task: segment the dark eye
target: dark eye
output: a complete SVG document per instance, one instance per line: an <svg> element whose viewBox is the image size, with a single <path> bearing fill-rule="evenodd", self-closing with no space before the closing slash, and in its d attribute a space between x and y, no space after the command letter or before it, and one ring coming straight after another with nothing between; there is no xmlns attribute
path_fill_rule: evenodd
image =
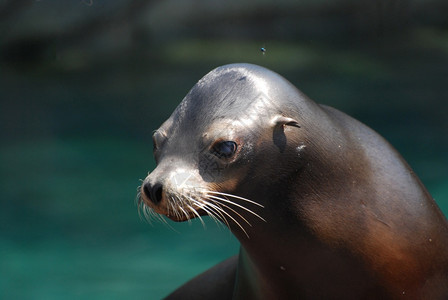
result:
<svg viewBox="0 0 448 300"><path fill-rule="evenodd" d="M222 141L224 142L220 142L214 145L213 149L216 155L220 158L228 158L232 157L235 153L237 149L237 145L235 142L231 141Z"/></svg>
<svg viewBox="0 0 448 300"><path fill-rule="evenodd" d="M161 146L162 147L165 142L167 138L165 134L160 130L156 130L158 131L155 131L152 137L153 143L153 152L156 156L156 154Z"/></svg>

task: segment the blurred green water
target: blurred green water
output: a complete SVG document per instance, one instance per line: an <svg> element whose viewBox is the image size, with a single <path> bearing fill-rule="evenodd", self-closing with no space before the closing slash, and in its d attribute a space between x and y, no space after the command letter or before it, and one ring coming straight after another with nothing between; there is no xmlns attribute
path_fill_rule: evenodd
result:
<svg viewBox="0 0 448 300"><path fill-rule="evenodd" d="M6 197L0 215L2 234L0 240L0 267L2 271L0 286L0 299L149 299L158 299L190 277L237 251L237 243L230 233L208 222L205 230L196 221L191 224L171 224L174 229L158 224L151 226L139 219L134 199L140 176L134 171L140 169L142 178L147 170L141 163L147 154L147 147L128 140L102 140L98 138L20 143L3 147L1 153L2 197Z"/></svg>

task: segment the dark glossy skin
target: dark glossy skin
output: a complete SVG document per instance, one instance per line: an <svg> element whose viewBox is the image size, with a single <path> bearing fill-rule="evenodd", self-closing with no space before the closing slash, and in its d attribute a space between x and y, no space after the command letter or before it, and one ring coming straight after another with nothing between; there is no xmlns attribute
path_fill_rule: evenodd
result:
<svg viewBox="0 0 448 300"><path fill-rule="evenodd" d="M173 208L183 201L182 194L195 194L194 186L251 199L265 207L259 207L236 198L228 198L263 217L265 221L237 207L226 211L238 220L237 212L251 223L240 222L246 233L228 218L228 225L241 244L239 258L226 261L193 279L171 295L170 299L265 299L448 299L448 226L445 218L428 192L400 155L381 137L371 129L341 112L311 101L281 76L264 68L247 64L233 64L214 69L196 84L171 116L155 134L157 168L146 178L142 188L142 201L158 213L167 215L174 220L181 221L198 216L192 212L173 214ZM220 157L213 151L221 141L233 141L237 146L232 157ZM173 171L188 174L187 187L173 184ZM194 206L198 214L206 214L199 206Z"/></svg>

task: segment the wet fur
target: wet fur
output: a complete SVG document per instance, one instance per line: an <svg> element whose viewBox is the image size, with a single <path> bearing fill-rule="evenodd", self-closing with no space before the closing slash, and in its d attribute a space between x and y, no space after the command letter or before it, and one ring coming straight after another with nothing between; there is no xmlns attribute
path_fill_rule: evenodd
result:
<svg viewBox="0 0 448 300"><path fill-rule="evenodd" d="M162 134L157 137L160 148L155 153L158 166L145 180L143 184L159 180L170 183L169 174L182 167L192 174L183 190L168 184L161 203L156 205L143 195L139 204L144 215L160 218L155 212L164 214L177 221L208 215L229 227L242 245L238 260L232 258L190 281L172 294L168 299L229 299L231 294L234 299L391 299L446 299L448 295L448 225L445 218L418 178L393 147L371 129L336 109L314 103L279 75L260 67L246 64L237 64L218 68L207 75L193 88L168 120L159 129ZM210 170L202 168L207 159L207 146L218 138L237 141L240 147L235 160L224 162L211 158L220 171L209 176ZM188 146L192 140L198 143L196 150ZM231 119L241 121L239 126L232 127ZM257 105L250 107L247 99L255 99ZM264 102L264 96L273 103Z"/></svg>

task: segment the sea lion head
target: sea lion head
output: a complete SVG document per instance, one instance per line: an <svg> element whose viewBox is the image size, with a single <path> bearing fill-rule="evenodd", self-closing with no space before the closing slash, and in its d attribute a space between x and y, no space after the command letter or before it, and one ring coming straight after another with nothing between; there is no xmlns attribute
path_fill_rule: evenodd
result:
<svg viewBox="0 0 448 300"><path fill-rule="evenodd" d="M204 215L209 215L227 224L233 220L242 229L241 222L247 222L250 217L261 219L262 209L272 197L267 197L274 185L276 190L281 190L289 175L300 168L300 162L306 154L306 139L300 136L301 124L306 118L307 106L312 105L297 89L281 76L264 68L248 64L233 64L217 68L206 75L193 87L166 122L153 133L154 155L157 166L145 179L141 187L140 200L146 212L155 212L166 216L175 221L183 221ZM301 100L301 107L297 108L297 97Z"/></svg>

